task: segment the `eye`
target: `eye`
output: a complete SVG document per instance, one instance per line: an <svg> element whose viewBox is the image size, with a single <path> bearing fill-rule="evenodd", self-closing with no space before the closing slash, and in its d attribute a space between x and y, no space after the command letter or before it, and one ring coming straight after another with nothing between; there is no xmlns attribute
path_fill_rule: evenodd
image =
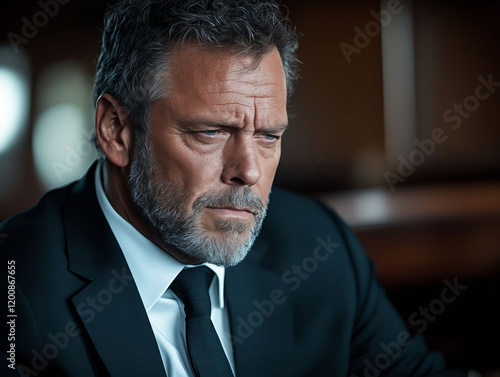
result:
<svg viewBox="0 0 500 377"><path fill-rule="evenodd" d="M215 136L217 134L217 130L208 130L206 131L201 131L202 134L209 136Z"/></svg>
<svg viewBox="0 0 500 377"><path fill-rule="evenodd" d="M275 140L279 139L279 136L270 134L265 134L264 136L266 140Z"/></svg>

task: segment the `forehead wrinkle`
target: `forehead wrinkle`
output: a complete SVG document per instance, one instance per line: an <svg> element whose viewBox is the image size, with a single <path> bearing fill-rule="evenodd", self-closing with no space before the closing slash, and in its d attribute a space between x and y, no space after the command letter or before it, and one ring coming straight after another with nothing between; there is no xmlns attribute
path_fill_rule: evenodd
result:
<svg viewBox="0 0 500 377"><path fill-rule="evenodd" d="M241 106L251 108L252 106L253 105L246 104L239 102L225 102L221 103L213 102L212 105L223 107L228 106L232 106L236 105L237 106Z"/></svg>
<svg viewBox="0 0 500 377"><path fill-rule="evenodd" d="M252 94L247 93L238 91L231 90L233 91L215 92L209 92L209 94L213 95L217 95L221 96L226 95L237 95L242 96L246 98L261 99L272 98L273 94L269 91L265 91L264 93L257 93L260 92L257 87ZM227 102L227 104L234 104L239 102ZM243 106L247 106L249 105L245 105Z"/></svg>
<svg viewBox="0 0 500 377"><path fill-rule="evenodd" d="M252 80L246 81L239 77L234 78L229 78L221 80L214 81L208 86L212 86L216 88L211 90L207 90L207 93L212 94L222 94L226 93L231 94L239 94L247 96L249 95L237 90L228 90L227 87L236 82L237 86L249 86L253 88L253 92L251 96L267 97L271 97L273 88L282 86L281 84L270 81L264 81ZM264 93L266 94L255 94L258 92Z"/></svg>

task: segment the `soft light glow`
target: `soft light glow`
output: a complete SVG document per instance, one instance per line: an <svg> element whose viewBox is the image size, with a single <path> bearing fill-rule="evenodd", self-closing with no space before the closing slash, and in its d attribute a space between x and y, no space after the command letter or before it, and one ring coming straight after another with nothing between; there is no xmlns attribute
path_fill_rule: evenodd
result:
<svg viewBox="0 0 500 377"><path fill-rule="evenodd" d="M47 189L49 189L66 184L81 177L85 173L89 166L96 157L96 153L90 141L90 130L87 124L84 111L79 106L68 104L61 104L49 108L40 115L35 124L33 135L33 154L36 171Z"/></svg>
<svg viewBox="0 0 500 377"><path fill-rule="evenodd" d="M9 149L16 141L21 134L26 122L26 115L28 111L28 92L26 80L17 70L10 68L0 66L0 153Z"/></svg>
<svg viewBox="0 0 500 377"><path fill-rule="evenodd" d="M364 224L379 223L387 221L390 211L386 193L381 190L367 190L361 192L354 204L354 213L358 220L359 221Z"/></svg>
<svg viewBox="0 0 500 377"><path fill-rule="evenodd" d="M69 60L65 60L54 63L41 72L35 86L35 110L36 118L33 131L33 153L35 169L46 189L50 189L63 185L80 178L86 171L96 157L95 149L90 141L91 118L92 108L90 99L91 85L91 79L86 75L85 70L80 63Z"/></svg>

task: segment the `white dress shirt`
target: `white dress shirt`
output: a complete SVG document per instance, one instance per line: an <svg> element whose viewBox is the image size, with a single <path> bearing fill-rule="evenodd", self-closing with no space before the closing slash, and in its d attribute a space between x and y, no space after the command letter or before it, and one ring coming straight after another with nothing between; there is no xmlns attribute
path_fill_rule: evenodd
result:
<svg viewBox="0 0 500 377"><path fill-rule="evenodd" d="M99 162L96 170L95 181L95 186L98 202L123 253L135 282L147 314L159 348L164 367L168 377L184 377L193 376L192 368L190 364L186 341L185 315L182 301L168 288L180 272L187 266L175 259L144 236L116 212L107 198L103 187L101 178L102 162ZM234 375L234 364L230 333L228 313L224 303L224 284L225 268L207 263L206 266L213 270L216 276L211 284L209 293L212 307L211 318L222 345Z"/></svg>

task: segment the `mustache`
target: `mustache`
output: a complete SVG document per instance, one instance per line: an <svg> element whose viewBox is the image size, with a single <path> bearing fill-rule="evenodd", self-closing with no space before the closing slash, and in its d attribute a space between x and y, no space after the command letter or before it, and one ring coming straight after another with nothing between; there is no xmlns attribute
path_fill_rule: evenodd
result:
<svg viewBox="0 0 500 377"><path fill-rule="evenodd" d="M248 187L242 187L244 188L232 189L222 192L209 192L196 199L193 205L193 210L198 211L207 207L220 207L233 206L237 208L248 208L258 217L262 216L262 213L265 211L266 203Z"/></svg>

